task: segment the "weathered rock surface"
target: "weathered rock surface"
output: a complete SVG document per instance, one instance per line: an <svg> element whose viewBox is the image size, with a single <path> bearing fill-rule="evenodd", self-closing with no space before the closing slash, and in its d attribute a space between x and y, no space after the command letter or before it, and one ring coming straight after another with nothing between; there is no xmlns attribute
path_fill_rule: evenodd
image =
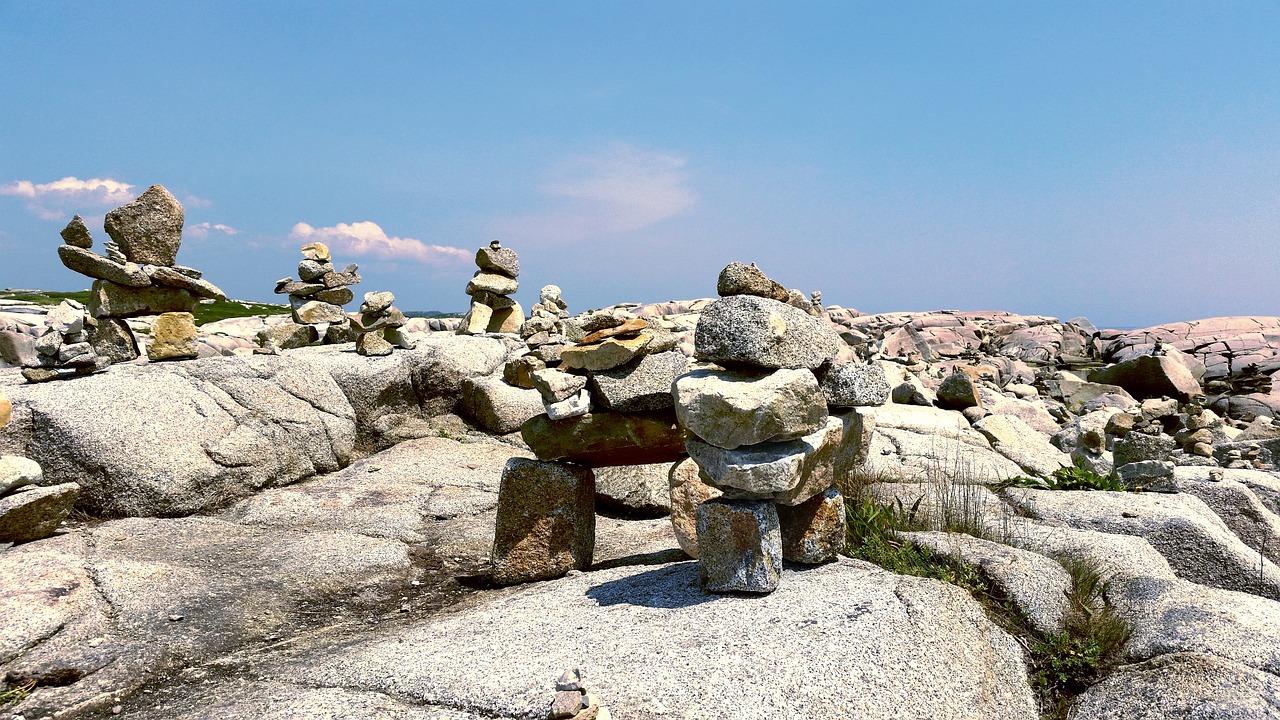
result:
<svg viewBox="0 0 1280 720"><path fill-rule="evenodd" d="M697 464L689 457L671 465L668 477L668 485L670 493L670 518L672 530L681 549L692 558L698 558L696 527L696 515L698 506L702 503L722 496L722 491L703 482Z"/></svg>
<svg viewBox="0 0 1280 720"><path fill-rule="evenodd" d="M720 296L747 295L763 297L785 302L788 298L788 291L785 287L769 278L754 264L749 265L739 262L733 262L726 266L719 275L717 281L717 292Z"/></svg>
<svg viewBox="0 0 1280 720"><path fill-rule="evenodd" d="M184 215L183 207L172 194L161 185L153 185L135 200L106 214L104 221L105 230L129 260L136 263L170 266L176 264L176 255L180 246Z"/></svg>
<svg viewBox="0 0 1280 720"><path fill-rule="evenodd" d="M932 531L904 533L904 537L918 547L923 547L945 558L969 564L977 568L1000 593L1015 605L1035 630L1048 636L1063 632L1069 607L1067 594L1072 586L1071 576L1057 562L1040 554L963 534Z"/></svg>
<svg viewBox="0 0 1280 720"><path fill-rule="evenodd" d="M821 429L802 438L794 440L745 446L732 450L723 449L694 438L687 439L686 448L691 458L699 464L705 481L719 488L731 497L771 498L783 504L797 504L833 485L836 478L835 462L843 435L843 423L840 418L831 417Z"/></svg>
<svg viewBox="0 0 1280 720"><path fill-rule="evenodd" d="M693 708L705 720L733 720L789 716L802 696L807 717L950 718L994 717L1027 720L1037 717L1017 642L990 623L975 602L960 589L935 581L893 575L867 564L844 560L802 572L786 571L777 591L766 597L711 596L699 591L697 563L605 570L508 590L482 603L394 630L394 634L343 643L340 656L323 645L257 662L255 672L316 687L354 687L412 697L417 701L497 718L532 718L546 713L550 683L566 667L583 667L600 696L636 720L668 718L673 708ZM810 693L814 676L829 678L822 693ZM748 642L725 644L732 637L751 638Z"/></svg>
<svg viewBox="0 0 1280 720"><path fill-rule="evenodd" d="M93 316L99 318L111 317L116 318L125 318L169 312L193 312L198 300L189 293L180 289L154 285L143 288L128 287L103 280L98 280L93 283L87 308Z"/></svg>
<svg viewBox="0 0 1280 720"><path fill-rule="evenodd" d="M1071 460L1066 454L1051 445L1047 437L1038 432L1016 416L1006 415L991 415L980 420L973 426L989 440L994 450L1017 464L1028 473L1041 476L1048 476L1058 469L1071 466Z"/></svg>
<svg viewBox="0 0 1280 720"><path fill-rule="evenodd" d="M722 498L703 502L696 511L699 564L702 587L709 592L769 593L777 589L783 563L779 518L775 505L767 500L733 500Z"/></svg>
<svg viewBox="0 0 1280 720"><path fill-rule="evenodd" d="M1144 662L1122 667L1087 690L1078 699L1072 716L1078 720L1181 720L1187 718L1202 720L1232 720L1280 718L1280 677L1233 662L1198 653L1172 653Z"/></svg>
<svg viewBox="0 0 1280 720"><path fill-rule="evenodd" d="M596 468L595 473L596 502L598 506L631 515L662 516L671 511L671 492L669 488L669 478L671 463L657 463L646 465L634 465Z"/></svg>
<svg viewBox="0 0 1280 720"><path fill-rule="evenodd" d="M1203 501L1185 494L1133 493L1098 491L1021 490L1005 494L1008 499L1037 518L1057 521L1074 528L1142 537L1164 556L1179 577L1207 586L1256 594L1269 598L1280 598L1280 568L1243 543Z"/></svg>
<svg viewBox="0 0 1280 720"><path fill-rule="evenodd" d="M541 396L536 390L520 388L508 384L498 377L478 377L464 380L460 413L481 427L495 434L506 434L518 430L525 421L544 412Z"/></svg>
<svg viewBox="0 0 1280 720"><path fill-rule="evenodd" d="M52 535L67 516L80 494L80 487L73 482L45 487L30 486L0 497L0 543L22 543L41 539Z"/></svg>
<svg viewBox="0 0 1280 720"><path fill-rule="evenodd" d="M695 332L695 354L701 359L717 363L744 364L768 368L815 368L831 360L844 345L843 341L826 323L780 301L749 295L734 295L714 302L703 311Z"/></svg>
<svg viewBox="0 0 1280 720"><path fill-rule="evenodd" d="M822 428L827 419L827 404L812 373L804 369L780 369L769 372L740 372L709 370L696 370L680 377L669 388L668 396L674 396L676 412L682 426L709 444L729 450L744 446L798 439Z"/></svg>
<svg viewBox="0 0 1280 720"><path fill-rule="evenodd" d="M570 570L586 568L591 564L595 541L594 478L591 469L571 464L512 458L504 468L498 499L496 528L492 556L492 578L495 583L505 585L560 577Z"/></svg>
<svg viewBox="0 0 1280 720"><path fill-rule="evenodd" d="M120 264L89 250L67 244L58 247L59 258L67 268L92 278L106 280L120 285L132 287L146 287L151 285L151 279L141 266L131 262Z"/></svg>
<svg viewBox="0 0 1280 720"><path fill-rule="evenodd" d="M197 357L197 331L192 314L171 312L159 315L152 327L152 340L147 349L148 358L152 361L190 359Z"/></svg>
<svg viewBox="0 0 1280 720"><path fill-rule="evenodd" d="M521 436L538 458L544 460L565 460L590 467L675 462L685 457L684 438L676 422L674 413L667 410L642 413L593 413L552 422L546 415L533 416L521 426Z"/></svg>
<svg viewBox="0 0 1280 720"><path fill-rule="evenodd" d="M958 482L980 483L1020 476L1025 472L1015 463L994 451L985 437L971 428L961 413L928 407L891 404L877 408L865 408L875 419L875 430L861 471L870 476L903 481L911 481L946 475Z"/></svg>
<svg viewBox="0 0 1280 720"><path fill-rule="evenodd" d="M644 355L638 360L616 368L593 373L590 380L592 397L603 409L618 412L661 410L673 407L672 382L687 371L688 361L685 355L677 350L660 353Z"/></svg>
<svg viewBox="0 0 1280 720"><path fill-rule="evenodd" d="M837 488L832 487L797 505L776 505L779 519L783 560L805 564L818 564L834 560L836 556L845 551L846 541L846 514L843 496Z"/></svg>
<svg viewBox="0 0 1280 720"><path fill-rule="evenodd" d="M889 401L890 388L884 369L879 363L837 365L826 374L820 386L828 404L835 407L876 406L882 405Z"/></svg>
<svg viewBox="0 0 1280 720"><path fill-rule="evenodd" d="M23 454L39 462L49 483L77 482L83 489L80 505L104 515L181 515L225 505L255 490L338 469L349 462L355 438L353 409L331 377L308 372L307 366L267 355L248 358L211 358L176 364L139 367L123 366L70 383L52 383L12 388L11 397L30 411L31 424L0 431L13 437Z"/></svg>
<svg viewBox="0 0 1280 720"><path fill-rule="evenodd" d="M630 338L609 337L595 343L571 346L564 349L560 357L565 367L594 372L601 372L622 366L641 356L647 349L654 338L650 335L643 334Z"/></svg>
<svg viewBox="0 0 1280 720"><path fill-rule="evenodd" d="M1168 355L1153 356L1147 355L1133 358L1090 373L1089 378L1090 382L1118 385L1138 399L1155 398L1166 396L1185 401L1203 393L1199 384L1185 365Z"/></svg>

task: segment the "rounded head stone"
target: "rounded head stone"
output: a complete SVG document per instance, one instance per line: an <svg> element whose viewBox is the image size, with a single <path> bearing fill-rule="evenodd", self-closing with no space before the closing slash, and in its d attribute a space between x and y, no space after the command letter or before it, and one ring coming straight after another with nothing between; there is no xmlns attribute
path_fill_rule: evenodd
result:
<svg viewBox="0 0 1280 720"><path fill-rule="evenodd" d="M361 308L361 312L376 313L382 312L392 305L394 301L394 295L390 292L367 292L364 297L364 301Z"/></svg>
<svg viewBox="0 0 1280 720"><path fill-rule="evenodd" d="M321 242L314 242L303 245L301 249L302 254L308 259L315 260L331 260L331 255L330 250L326 244Z"/></svg>

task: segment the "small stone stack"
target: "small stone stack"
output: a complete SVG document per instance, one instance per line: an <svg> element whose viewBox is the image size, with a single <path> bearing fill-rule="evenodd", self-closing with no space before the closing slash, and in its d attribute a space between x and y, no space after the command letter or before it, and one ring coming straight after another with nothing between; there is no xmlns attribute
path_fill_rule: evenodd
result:
<svg viewBox="0 0 1280 720"><path fill-rule="evenodd" d="M587 687L581 670L573 667L564 671L556 683L556 691L549 716L553 720L611 720L611 713Z"/></svg>
<svg viewBox="0 0 1280 720"><path fill-rule="evenodd" d="M0 543L18 543L41 539L54 533L69 513L80 494L81 489L78 484L72 483L43 487L43 471L35 461L17 456L0 456ZM11 420L12 408L9 398L0 390L0 429Z"/></svg>
<svg viewBox="0 0 1280 720"><path fill-rule="evenodd" d="M458 329L458 334L476 334L488 332L505 333L516 333L525 320L521 306L511 297L518 289L519 261L515 251L501 246L499 240L493 240L489 246L477 250L476 263L479 268L466 287L466 292L471 298L471 304Z"/></svg>
<svg viewBox="0 0 1280 720"><path fill-rule="evenodd" d="M97 322L91 325L89 340L97 354L112 362L129 361L139 356L139 347L124 318L173 312L191 313L200 299L225 300L225 293L201 277L199 270L176 265L184 220L184 210L179 201L161 185L153 185L135 200L108 213L103 225L111 240L105 244L106 257L91 252L93 240L82 219L77 214L61 233L64 243L58 250L61 261L70 269L95 279L88 309ZM194 324L190 339L194 343Z"/></svg>
<svg viewBox="0 0 1280 720"><path fill-rule="evenodd" d="M303 259L298 266L299 280L288 277L277 280L274 293L289 295L293 321L259 332L259 341L268 352L308 345L317 342L342 343L354 340L356 335L342 306L354 300L354 294L348 287L361 282L357 264L349 264L339 273L332 264L330 250L324 243L314 242L302 246Z"/></svg>
<svg viewBox="0 0 1280 720"><path fill-rule="evenodd" d="M365 294L360 310L360 317L352 321L354 331L360 335L356 343L356 349L359 354L367 356L390 355L395 347L412 350L413 344L401 330L407 321L403 313L393 305L395 297L391 292L370 292Z"/></svg>
<svg viewBox="0 0 1280 720"><path fill-rule="evenodd" d="M783 560L812 564L831 561L844 543L844 506L835 481L849 470L844 418L829 416L827 399L815 373L825 373L844 343L828 325L787 301L789 293L754 266L732 262L720 275L717 289L722 298L705 308L695 330L695 355L715 368L695 370L676 379L672 388L677 416L689 436L685 447L700 469L701 480L724 493L699 505L695 522L703 587L712 592L768 593L777 588ZM883 380L876 399L882 402L889 388ZM842 384L832 380L833 392Z"/></svg>
<svg viewBox="0 0 1280 720"><path fill-rule="evenodd" d="M78 302L67 299L46 314L46 329L35 342L35 357L24 364L22 375L28 382L35 383L87 374L106 368L110 361L98 355L90 341L90 329L96 324L94 319L88 316L86 308Z"/></svg>
<svg viewBox="0 0 1280 720"><path fill-rule="evenodd" d="M555 285L547 285L541 289L539 302L532 307L530 319L523 323L518 332L529 346L532 354L546 365L559 363L562 350L571 344L582 340L585 334L580 326L572 319L567 311L567 304L561 297L561 289Z"/></svg>

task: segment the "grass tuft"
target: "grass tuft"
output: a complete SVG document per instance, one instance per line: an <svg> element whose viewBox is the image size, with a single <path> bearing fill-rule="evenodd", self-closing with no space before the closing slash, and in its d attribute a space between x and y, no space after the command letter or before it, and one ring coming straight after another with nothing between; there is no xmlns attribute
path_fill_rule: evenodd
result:
<svg viewBox="0 0 1280 720"><path fill-rule="evenodd" d="M0 691L0 710L4 710L15 706L22 702L35 688L37 683L34 679L21 684L11 685Z"/></svg>
<svg viewBox="0 0 1280 720"><path fill-rule="evenodd" d="M1066 491L1079 490L1114 491L1128 491L1133 489L1114 476L1102 476L1083 467L1077 462L1076 466L1056 470L1047 478L1017 477L993 483L991 487L998 490L1012 487Z"/></svg>

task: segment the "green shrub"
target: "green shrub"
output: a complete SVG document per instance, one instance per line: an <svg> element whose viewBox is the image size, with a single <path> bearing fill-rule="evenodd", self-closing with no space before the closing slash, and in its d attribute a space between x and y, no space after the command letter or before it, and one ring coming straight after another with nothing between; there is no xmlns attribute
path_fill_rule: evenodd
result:
<svg viewBox="0 0 1280 720"><path fill-rule="evenodd" d="M1128 491L1132 489L1115 477L1099 475L1085 468L1078 461L1074 466L1056 469L1048 478L1015 477L993 484L993 489L1001 489L1013 487L1054 490L1090 490L1113 491Z"/></svg>

